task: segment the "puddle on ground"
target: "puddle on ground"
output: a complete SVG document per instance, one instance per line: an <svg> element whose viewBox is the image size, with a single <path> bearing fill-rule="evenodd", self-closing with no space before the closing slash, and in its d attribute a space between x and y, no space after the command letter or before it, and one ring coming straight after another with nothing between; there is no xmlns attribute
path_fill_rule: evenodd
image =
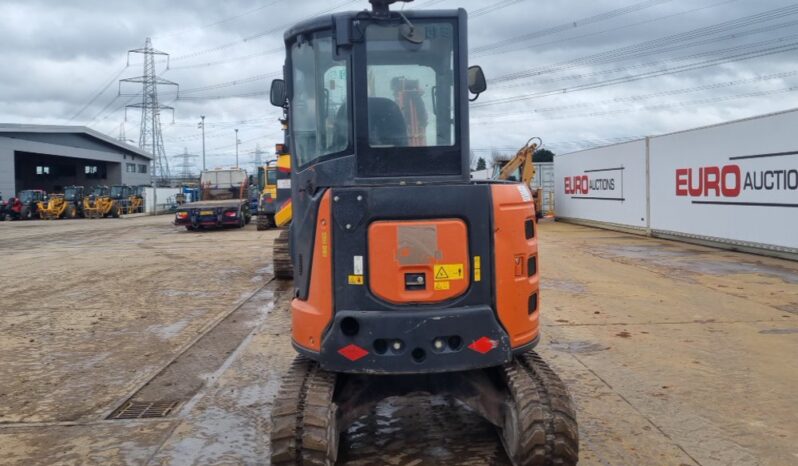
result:
<svg viewBox="0 0 798 466"><path fill-rule="evenodd" d="M573 293L584 293L587 291L586 286L582 283L574 280L558 279L542 277L541 280L541 288L545 290L555 290Z"/></svg>
<svg viewBox="0 0 798 466"><path fill-rule="evenodd" d="M207 311L203 309L194 309L188 313L187 317L168 325L154 325L147 328L146 331L154 334L163 340L167 341L178 336L186 327L196 319L204 315Z"/></svg>
<svg viewBox="0 0 798 466"><path fill-rule="evenodd" d="M593 248L599 252L604 252L616 256L626 257L636 259L645 259L669 257L683 257L696 255L704 252L699 250L676 248L662 244L654 243L655 244L617 245L604 245Z"/></svg>
<svg viewBox="0 0 798 466"><path fill-rule="evenodd" d="M188 290L168 290L161 290L160 294L167 297L181 297L204 298L210 298L215 297L221 294L217 292L204 291Z"/></svg>
<svg viewBox="0 0 798 466"><path fill-rule="evenodd" d="M791 304L780 305L774 306L780 310L790 313L794 314L798 314L798 303L789 303Z"/></svg>
<svg viewBox="0 0 798 466"><path fill-rule="evenodd" d="M556 351L568 353L576 353L580 354L585 353L593 353L607 350L611 348L598 343L576 340L578 341L560 342L552 342L547 346Z"/></svg>
<svg viewBox="0 0 798 466"><path fill-rule="evenodd" d="M758 333L763 334L793 334L798 333L798 328L783 328L779 329L772 329L762 330Z"/></svg>
<svg viewBox="0 0 798 466"><path fill-rule="evenodd" d="M710 260L694 261L686 264L690 269L696 272L712 275L753 274L772 276L778 277L788 283L794 284L798 284L798 270L793 270L789 268L775 265L764 264L760 262L753 263Z"/></svg>
<svg viewBox="0 0 798 466"><path fill-rule="evenodd" d="M739 274L754 274L777 277L790 284L798 284L798 270L776 264L767 264L758 260L754 262L745 256L740 256L738 261L711 259L713 251L707 251L679 248L658 244L651 245L605 245L594 247L595 251L615 256L641 260L662 259L682 259L678 260L667 261L667 266L685 272L721 276Z"/></svg>

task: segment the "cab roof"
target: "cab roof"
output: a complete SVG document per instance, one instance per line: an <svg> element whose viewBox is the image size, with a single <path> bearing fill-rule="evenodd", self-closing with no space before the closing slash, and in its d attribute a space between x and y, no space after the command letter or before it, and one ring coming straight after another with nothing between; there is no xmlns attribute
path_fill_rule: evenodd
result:
<svg viewBox="0 0 798 466"><path fill-rule="evenodd" d="M349 22L354 19L373 19L372 11L367 9L359 11L352 11L330 14L316 17L299 22L290 27L284 34L284 41L288 43L292 42L298 35L321 30L332 30L337 22ZM459 14L467 15L466 10L462 8L457 9L441 10L405 10L401 12L405 17L412 21L413 18L420 19L449 19L458 18ZM391 11L390 20L400 19L399 10Z"/></svg>

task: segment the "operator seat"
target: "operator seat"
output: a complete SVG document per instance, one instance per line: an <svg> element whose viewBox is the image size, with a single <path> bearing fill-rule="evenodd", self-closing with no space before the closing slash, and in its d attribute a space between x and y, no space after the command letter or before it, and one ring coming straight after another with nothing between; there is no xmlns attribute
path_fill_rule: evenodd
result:
<svg viewBox="0 0 798 466"><path fill-rule="evenodd" d="M408 145L407 126L403 115L398 105L391 99L379 97L368 97L368 104L369 128L369 141L372 146L392 146L403 147Z"/></svg>
<svg viewBox="0 0 798 466"><path fill-rule="evenodd" d="M389 98L370 97L368 105L369 117L369 142L376 146L407 146L408 141L406 121L397 104ZM346 104L339 106L334 119L333 130L333 139L330 151L335 152L345 149L347 144L349 128L348 110Z"/></svg>

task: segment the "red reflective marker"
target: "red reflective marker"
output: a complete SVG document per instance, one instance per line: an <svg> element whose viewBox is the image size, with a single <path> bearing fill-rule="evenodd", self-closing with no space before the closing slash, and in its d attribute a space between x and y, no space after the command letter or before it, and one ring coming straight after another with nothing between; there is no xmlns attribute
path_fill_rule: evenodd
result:
<svg viewBox="0 0 798 466"><path fill-rule="evenodd" d="M484 354L492 350L497 346L497 342L488 338L488 337L483 336L469 345L468 344L468 348L479 353Z"/></svg>
<svg viewBox="0 0 798 466"><path fill-rule="evenodd" d="M362 358L368 355L368 351L354 344L350 344L338 350L338 353L353 362Z"/></svg>

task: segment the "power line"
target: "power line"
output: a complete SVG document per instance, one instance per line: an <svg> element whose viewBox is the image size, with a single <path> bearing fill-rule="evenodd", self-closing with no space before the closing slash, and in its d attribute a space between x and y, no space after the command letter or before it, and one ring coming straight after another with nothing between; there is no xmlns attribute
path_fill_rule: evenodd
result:
<svg viewBox="0 0 798 466"><path fill-rule="evenodd" d="M124 65L118 72L114 73L110 80L108 80L106 84L82 107L74 114L70 117L69 121L73 121L79 116L95 102L101 95L105 93L110 86L117 81L117 80L127 68L127 65Z"/></svg>
<svg viewBox="0 0 798 466"><path fill-rule="evenodd" d="M269 91L254 91L254 92L234 94L225 95L205 96L181 96L176 99L179 101L197 101L216 100L220 100L236 98L245 98L260 97L269 94Z"/></svg>
<svg viewBox="0 0 798 466"><path fill-rule="evenodd" d="M161 39L182 34L186 32L200 30L220 25L246 16L249 16L257 12L269 7L279 2L281 0L274 0L274 1L229 17L199 26L191 27L171 32L160 34L156 34L152 36Z"/></svg>
<svg viewBox="0 0 798 466"><path fill-rule="evenodd" d="M526 0L501 0L491 5L488 5L484 7L473 10L469 13L469 18L476 18L488 14L492 12L521 2ZM662 1L672 1L670 0L659 0Z"/></svg>
<svg viewBox="0 0 798 466"><path fill-rule="evenodd" d="M565 61L557 64L538 67L506 74L492 79L493 82L501 82L508 81L562 71L580 66L617 61L637 57L643 52L662 49L679 43L684 48L684 43L707 36L738 29L763 22L770 21L798 13L798 5L793 5L788 7L780 8L713 25L695 29L682 33L667 36L603 52ZM704 42L699 42L688 46L700 45Z"/></svg>
<svg viewBox="0 0 798 466"><path fill-rule="evenodd" d="M266 31L254 34L233 42L226 43L218 46L173 57L172 61L179 61L197 56L216 52L248 42L283 30L290 26L290 24L285 24ZM186 69L198 67L212 66L225 63L242 60L283 51L283 46L240 57L224 59L200 64L176 66L172 69ZM500 0L494 4L486 6L473 11L470 16L473 18L479 17L497 10L527 0ZM362 1L360 0L347 0L337 5L317 12L307 17L294 22L299 22L332 12L350 4ZM430 6L435 3L440 3L433 0L421 6ZM656 0L659 1L673 1L671 0Z"/></svg>
<svg viewBox="0 0 798 466"><path fill-rule="evenodd" d="M563 76L554 78L536 79L535 84L551 83L565 81L582 79L590 77L599 76L654 66L666 66L667 64L692 60L698 58L710 56L718 56L724 53L736 52L743 51L766 45L781 43L785 40L797 36L791 35L768 40L721 49L714 49L707 51L669 59L628 65L615 68ZM514 82L495 85L491 87L502 88L529 87L529 83L521 82ZM769 31L775 29L775 26L767 29ZM797 20L794 24L798 24Z"/></svg>
<svg viewBox="0 0 798 466"><path fill-rule="evenodd" d="M245 55L212 61L203 63L183 65L181 66L173 66L169 69L174 70L191 69L214 66L239 61L244 61L253 58L280 52L284 52L285 48L282 46L280 47Z"/></svg>
<svg viewBox="0 0 798 466"><path fill-rule="evenodd" d="M548 28L500 40L493 43L473 48L470 52L476 56L498 49L503 48L509 45L514 45L548 35L554 34L579 27L607 20L620 16L632 13L673 1L674 0L645 0L645 1L629 6L609 11L588 17L572 21Z"/></svg>
<svg viewBox="0 0 798 466"><path fill-rule="evenodd" d="M173 61L179 61L198 56L221 51L248 42L283 30L287 28L290 24L284 24L274 28L242 38L233 42L226 43L218 46L181 55L172 58ZM322 15L336 10L346 5L361 1L362 0L346 0L333 7L322 10L301 20L310 19L316 16Z"/></svg>
<svg viewBox="0 0 798 466"><path fill-rule="evenodd" d="M570 114L558 116L547 116L538 121L547 121L564 119L583 118L595 117L644 111L661 110L676 108L710 104L714 104L727 101L758 97L762 97L793 92L798 91L798 86L785 87L785 88L737 94L729 96L724 96L687 101L664 104L653 105L635 108L627 107L620 109L578 114ZM513 119L499 121L498 120L482 122L481 125L505 124ZM519 116L515 119L520 119L524 121L537 121L535 120L530 120L528 115L526 116Z"/></svg>
<svg viewBox="0 0 798 466"><path fill-rule="evenodd" d="M656 70L640 74L627 76L566 88L521 95L513 96L480 102L471 105L472 108L479 108L499 104L503 104L549 96L557 95L627 83L655 77L670 75L701 69L727 63L737 62L794 50L798 49L798 42L795 41L778 46L707 60L701 62L679 66L663 70Z"/></svg>
<svg viewBox="0 0 798 466"><path fill-rule="evenodd" d="M498 114L482 115L473 120L481 121L489 119L502 119L515 116L556 112L573 109L595 107L610 104L631 103L635 103L657 97L668 97L696 92L711 90L715 90L779 79L783 79L798 76L798 70L783 72L773 74L754 77L749 79L741 79L685 88L663 91L652 93L622 97L593 102L581 102L573 104L547 107L540 107L524 111L514 112L509 113L505 112Z"/></svg>

